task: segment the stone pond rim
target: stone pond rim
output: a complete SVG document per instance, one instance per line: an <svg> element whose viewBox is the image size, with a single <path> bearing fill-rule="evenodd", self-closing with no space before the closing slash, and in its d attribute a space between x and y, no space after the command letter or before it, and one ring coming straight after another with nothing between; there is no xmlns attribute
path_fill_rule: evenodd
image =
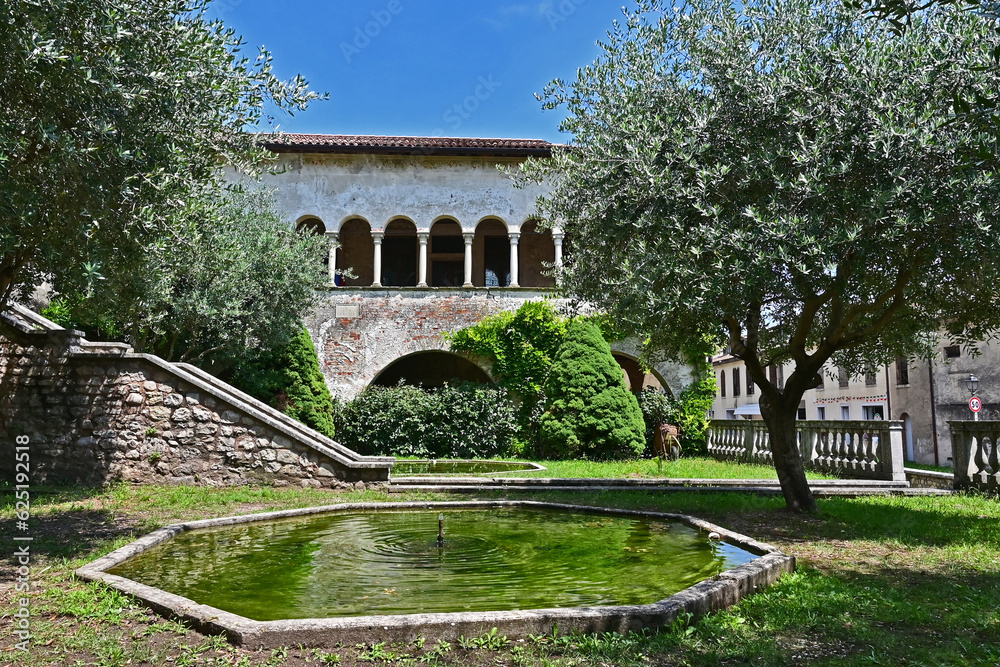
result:
<svg viewBox="0 0 1000 667"><path fill-rule="evenodd" d="M186 621L205 634L224 634L233 642L251 649L298 645L332 648L339 643L413 641L419 637L432 641L478 636L496 627L500 633L512 638L557 632L627 632L670 625L682 613L699 616L732 606L745 596L764 590L785 573L795 571L795 560L774 547L687 515L528 501L461 501L453 502L353 503L182 523L161 528L75 571L82 580L99 581L138 599L161 614ZM601 606L506 611L391 615L267 621L256 621L112 574L106 571L149 548L186 531L335 512L412 510L485 509L494 508L533 508L679 521L706 533L716 533L726 542L757 555L754 560L726 571L657 602L643 605Z"/></svg>

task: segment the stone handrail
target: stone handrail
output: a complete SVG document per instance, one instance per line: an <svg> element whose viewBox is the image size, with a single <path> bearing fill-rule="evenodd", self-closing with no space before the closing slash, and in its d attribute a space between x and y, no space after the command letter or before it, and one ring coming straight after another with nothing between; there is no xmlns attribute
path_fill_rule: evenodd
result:
<svg viewBox="0 0 1000 667"><path fill-rule="evenodd" d="M893 481L905 481L902 440L902 422L873 420L797 421L798 446L806 468L860 478ZM769 465L773 465L768 432L763 421L729 420L711 420L708 437L708 453L717 459Z"/></svg>
<svg viewBox="0 0 1000 667"><path fill-rule="evenodd" d="M954 487L958 489L976 488L989 493L1000 493L1000 435L1000 421L949 421L952 442L954 469Z"/></svg>

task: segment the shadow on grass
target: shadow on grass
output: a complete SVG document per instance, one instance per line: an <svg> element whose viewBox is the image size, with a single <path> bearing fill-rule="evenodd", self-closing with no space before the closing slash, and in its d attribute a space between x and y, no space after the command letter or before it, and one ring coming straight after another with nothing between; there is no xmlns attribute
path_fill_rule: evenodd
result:
<svg viewBox="0 0 1000 667"><path fill-rule="evenodd" d="M14 535L31 537L30 548L34 565L39 557L53 559L70 559L82 556L115 539L136 537L143 532L142 527L132 520L124 517L116 517L111 511L100 509L81 509L55 512L30 517L26 530L20 530L17 519L7 519L0 521L0 540L12 545ZM0 573L0 582L10 581L13 577L13 570L7 569Z"/></svg>

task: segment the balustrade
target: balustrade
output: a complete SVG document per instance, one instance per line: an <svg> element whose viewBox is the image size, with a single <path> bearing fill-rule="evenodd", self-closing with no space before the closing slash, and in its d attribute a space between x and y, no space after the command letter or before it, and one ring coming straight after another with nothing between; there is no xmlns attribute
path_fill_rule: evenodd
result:
<svg viewBox="0 0 1000 667"><path fill-rule="evenodd" d="M1000 421L949 421L952 442L954 469L954 487L960 489L976 488L989 493L1000 493L1000 435Z"/></svg>
<svg viewBox="0 0 1000 667"><path fill-rule="evenodd" d="M860 478L896 481L904 481L902 445L902 422L882 421L827 421L797 421L798 446L806 468ZM708 438L708 453L718 459L773 465L768 432L764 423L759 421L711 420Z"/></svg>

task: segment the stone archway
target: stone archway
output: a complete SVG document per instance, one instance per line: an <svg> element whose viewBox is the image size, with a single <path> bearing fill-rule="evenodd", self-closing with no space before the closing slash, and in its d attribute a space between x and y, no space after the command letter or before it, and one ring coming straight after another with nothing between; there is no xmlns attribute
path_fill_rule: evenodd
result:
<svg viewBox="0 0 1000 667"><path fill-rule="evenodd" d="M657 380L664 391L672 396L676 397L695 380L691 366L677 362L662 361L654 364L650 370L650 374ZM641 341L635 337L621 341L616 342L611 345L613 355L620 358L629 359L636 362L641 358L642 346Z"/></svg>
<svg viewBox="0 0 1000 667"><path fill-rule="evenodd" d="M400 383L419 386L430 389L439 387L446 383L469 382L492 385L494 382L486 370L464 356L453 352L441 350L426 350L409 354L394 360L375 375L369 386L393 387Z"/></svg>

